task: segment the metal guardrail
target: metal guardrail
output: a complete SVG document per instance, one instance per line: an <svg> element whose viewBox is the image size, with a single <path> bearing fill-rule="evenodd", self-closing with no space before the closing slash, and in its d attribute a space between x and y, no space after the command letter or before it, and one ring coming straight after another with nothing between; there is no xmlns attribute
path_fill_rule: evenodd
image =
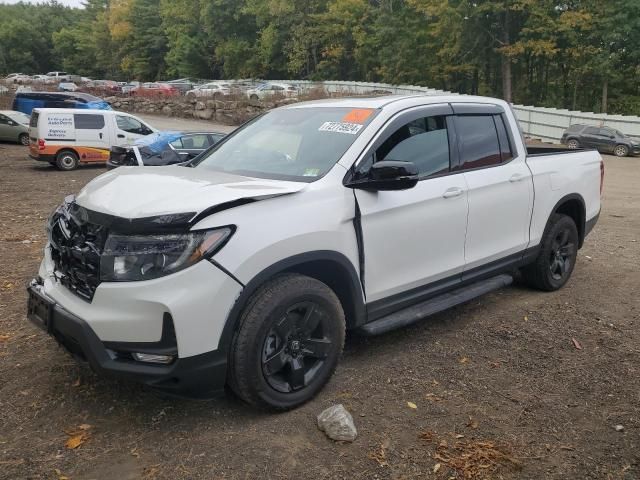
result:
<svg viewBox="0 0 640 480"><path fill-rule="evenodd" d="M611 115L552 108L520 105L513 104L513 108L525 135L547 142L558 143L564 131L571 125L577 123L598 126L607 126L619 130L628 136L640 139L640 116ZM318 82L302 80L280 80L276 82L289 83L295 85L303 92L321 86L329 93L346 93L361 94L374 91L385 92L392 94L419 94L436 95L440 94L457 95L459 94L427 87L411 85L393 85L381 83L342 81L330 81Z"/></svg>

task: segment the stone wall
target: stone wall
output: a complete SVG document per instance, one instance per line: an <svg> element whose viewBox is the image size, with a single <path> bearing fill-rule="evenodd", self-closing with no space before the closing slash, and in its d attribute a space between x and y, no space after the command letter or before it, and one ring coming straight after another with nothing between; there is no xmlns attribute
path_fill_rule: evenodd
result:
<svg viewBox="0 0 640 480"><path fill-rule="evenodd" d="M212 121L218 123L230 125L239 125L261 113L266 110L295 101L290 99L283 99L266 102L253 102L243 98L219 100L210 98L195 98L185 97L163 98L150 98L113 96L104 99L111 104L113 109L127 112L155 114L172 117L193 118Z"/></svg>

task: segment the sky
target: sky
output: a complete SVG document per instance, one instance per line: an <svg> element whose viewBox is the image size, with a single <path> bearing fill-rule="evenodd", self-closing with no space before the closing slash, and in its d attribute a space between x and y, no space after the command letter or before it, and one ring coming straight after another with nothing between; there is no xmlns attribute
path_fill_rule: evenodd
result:
<svg viewBox="0 0 640 480"><path fill-rule="evenodd" d="M74 7L81 7L83 0L58 0L58 2L64 5ZM0 4L4 3L7 4L14 4L19 2L20 0L0 0ZM21 0L26 3L43 3L43 0Z"/></svg>

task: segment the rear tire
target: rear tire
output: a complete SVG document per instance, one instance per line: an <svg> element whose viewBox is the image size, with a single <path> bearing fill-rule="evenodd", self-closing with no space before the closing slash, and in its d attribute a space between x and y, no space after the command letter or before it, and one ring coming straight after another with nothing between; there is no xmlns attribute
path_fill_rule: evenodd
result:
<svg viewBox="0 0 640 480"><path fill-rule="evenodd" d="M617 145L614 149L613 153L618 157L625 157L627 156L629 152L629 148L627 146L623 145Z"/></svg>
<svg viewBox="0 0 640 480"><path fill-rule="evenodd" d="M531 287L545 291L554 291L563 287L571 276L576 262L579 239L577 227L572 218L561 214L554 214L549 221L542 239L539 253L535 261L522 269L523 277Z"/></svg>
<svg viewBox="0 0 640 480"><path fill-rule="evenodd" d="M253 294L241 315L239 328L234 337L229 360L229 385L240 398L256 407L280 411L294 408L313 398L322 388L333 374L344 345L345 329L344 313L339 299L327 285L315 279L297 274L285 274L276 277L266 283Z"/></svg>
<svg viewBox="0 0 640 480"><path fill-rule="evenodd" d="M68 150L63 150L57 154L56 159L56 164L57 168L63 171L69 171L73 170L77 168L79 164L79 159L76 153L72 151Z"/></svg>
<svg viewBox="0 0 640 480"><path fill-rule="evenodd" d="M30 141L29 140L29 136L27 133L23 133L19 135L19 141L22 145L27 146L29 146Z"/></svg>

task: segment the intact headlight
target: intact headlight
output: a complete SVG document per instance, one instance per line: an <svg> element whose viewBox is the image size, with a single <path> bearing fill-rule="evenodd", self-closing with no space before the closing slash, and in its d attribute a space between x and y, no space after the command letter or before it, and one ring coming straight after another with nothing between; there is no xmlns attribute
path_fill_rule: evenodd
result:
<svg viewBox="0 0 640 480"><path fill-rule="evenodd" d="M223 246L233 232L232 226L216 229L190 232L179 234L136 235L110 235L107 239L100 263L100 276L102 281L134 281L147 280L167 275L186 268L205 258L210 258L217 250Z"/></svg>

